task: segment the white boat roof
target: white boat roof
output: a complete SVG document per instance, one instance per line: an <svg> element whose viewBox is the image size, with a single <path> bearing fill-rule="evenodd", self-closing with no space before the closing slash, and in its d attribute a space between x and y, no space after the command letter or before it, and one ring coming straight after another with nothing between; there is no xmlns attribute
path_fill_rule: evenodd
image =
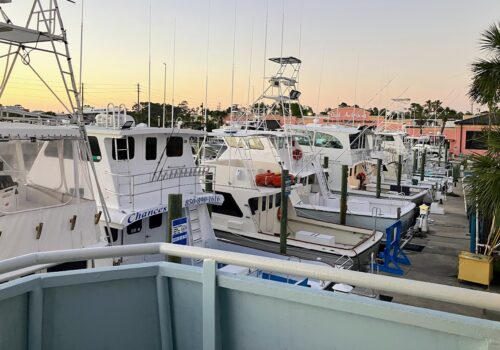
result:
<svg viewBox="0 0 500 350"><path fill-rule="evenodd" d="M393 131L377 131L374 133L382 135L403 135L403 136L407 134L405 132Z"/></svg>
<svg viewBox="0 0 500 350"><path fill-rule="evenodd" d="M7 122L0 122L0 138L28 139L31 138L60 138L67 137L80 138L81 136L78 126L74 125L68 125L54 126L35 124Z"/></svg>
<svg viewBox="0 0 500 350"><path fill-rule="evenodd" d="M336 132L354 134L363 131L356 128L348 127L337 125L330 125L318 124L310 123L312 124L298 125L286 125L286 128L288 128L296 130L305 130L303 129L318 131L329 131Z"/></svg>
<svg viewBox="0 0 500 350"><path fill-rule="evenodd" d="M233 136L239 137L262 136L274 136L283 137L288 136L282 132L278 131L253 130L241 129L234 130L228 129L215 129L207 135L212 136L217 136L221 137L222 136L229 137Z"/></svg>
<svg viewBox="0 0 500 350"><path fill-rule="evenodd" d="M157 134L174 135L193 136L197 136L201 137L205 135L205 131L189 129L175 128L167 128L145 127L132 127L128 129L109 128L92 125L86 126L88 134L96 135L97 134L105 136L118 137L123 136L146 135Z"/></svg>

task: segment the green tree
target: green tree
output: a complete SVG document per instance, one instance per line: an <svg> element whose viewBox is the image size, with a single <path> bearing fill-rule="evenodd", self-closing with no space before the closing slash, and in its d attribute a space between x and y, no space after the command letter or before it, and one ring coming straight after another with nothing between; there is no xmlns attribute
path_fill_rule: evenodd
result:
<svg viewBox="0 0 500 350"><path fill-rule="evenodd" d="M477 204L479 210L486 216L492 218L496 218L496 229L500 228L500 130L497 126L486 130L483 141L487 143L488 149L485 155L473 154L470 158L470 170L472 175L465 178L465 182L467 186L468 193L474 205Z"/></svg>
<svg viewBox="0 0 500 350"><path fill-rule="evenodd" d="M486 31L481 34L480 45L481 50L487 53L489 58L485 59L481 58L476 59L472 64L472 74L473 72L472 82L469 91L469 95L473 101L487 105L490 113L490 127L491 125L491 115L496 113L497 105L500 100L500 31L499 24L493 23Z"/></svg>
<svg viewBox="0 0 500 350"><path fill-rule="evenodd" d="M423 125L425 124L425 120L424 107L421 105L417 103L411 103L410 110L414 117L416 123L419 127L420 131L420 135L422 135L423 131Z"/></svg>

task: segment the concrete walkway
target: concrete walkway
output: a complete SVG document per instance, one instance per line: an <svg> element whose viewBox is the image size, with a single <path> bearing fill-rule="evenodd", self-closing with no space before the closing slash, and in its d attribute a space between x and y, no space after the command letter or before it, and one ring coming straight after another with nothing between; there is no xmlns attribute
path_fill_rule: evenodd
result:
<svg viewBox="0 0 500 350"><path fill-rule="evenodd" d="M414 238L410 243L426 247L421 252L405 251L411 261L411 266L405 268L404 278L472 289L500 293L500 284L493 282L489 289L485 286L458 281L458 256L460 251L469 250L468 220L465 211L462 188L460 184L453 190L458 197L448 196L445 206L445 215L431 214L431 223L428 234L422 238ZM428 308L488 319L500 320L500 314L488 312L482 310L444 303L429 301L425 299L416 298L399 295L394 295L393 302L425 307Z"/></svg>

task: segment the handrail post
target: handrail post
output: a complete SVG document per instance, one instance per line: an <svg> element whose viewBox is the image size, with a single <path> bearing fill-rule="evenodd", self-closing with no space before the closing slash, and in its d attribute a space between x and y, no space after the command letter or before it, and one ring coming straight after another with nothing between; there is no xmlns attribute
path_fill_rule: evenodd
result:
<svg viewBox="0 0 500 350"><path fill-rule="evenodd" d="M219 348L219 340L218 333L219 327L218 323L217 291L216 261L212 259L205 259L203 262L202 285L202 314L203 350L214 350Z"/></svg>

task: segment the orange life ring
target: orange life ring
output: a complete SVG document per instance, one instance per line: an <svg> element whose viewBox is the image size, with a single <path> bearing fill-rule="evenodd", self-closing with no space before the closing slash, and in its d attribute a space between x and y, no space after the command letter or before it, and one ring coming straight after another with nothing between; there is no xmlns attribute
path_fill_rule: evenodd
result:
<svg viewBox="0 0 500 350"><path fill-rule="evenodd" d="M281 213L281 207L278 207L277 213L277 217L278 221L281 221L282 216Z"/></svg>
<svg viewBox="0 0 500 350"><path fill-rule="evenodd" d="M301 150L297 148L293 150L292 155L293 159L296 160L300 160L302 158L303 154Z"/></svg>

